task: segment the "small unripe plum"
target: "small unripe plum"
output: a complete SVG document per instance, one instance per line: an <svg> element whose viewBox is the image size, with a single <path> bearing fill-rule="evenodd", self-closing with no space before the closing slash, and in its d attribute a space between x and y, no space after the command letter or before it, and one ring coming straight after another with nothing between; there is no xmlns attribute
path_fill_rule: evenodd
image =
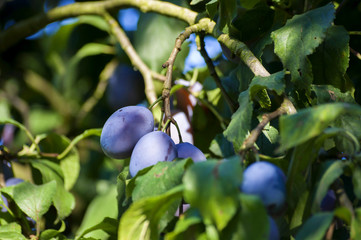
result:
<svg viewBox="0 0 361 240"><path fill-rule="evenodd" d="M336 196L334 191L330 189L327 193L325 197L323 199L321 203L320 207L322 211L333 211L335 207L336 203Z"/></svg>
<svg viewBox="0 0 361 240"><path fill-rule="evenodd" d="M117 109L125 106L136 105L141 102L145 98L145 94L144 89L145 89L144 82L142 76L139 72L133 70L133 68L127 65L122 64L117 66L109 80L107 91L107 98L109 106L113 109Z"/></svg>
<svg viewBox="0 0 361 240"><path fill-rule="evenodd" d="M280 168L273 164L265 161L260 161L252 164L244 171L243 176L243 181L241 187L241 191L247 194L251 194L256 195L260 198L267 209L269 213L276 213L280 212L283 208L285 203L286 195L286 189L285 185L286 181L286 177Z"/></svg>
<svg viewBox="0 0 361 240"><path fill-rule="evenodd" d="M269 235L268 240L279 240L280 238L280 236L277 224L276 223L273 219L272 217L268 217L269 221Z"/></svg>
<svg viewBox="0 0 361 240"><path fill-rule="evenodd" d="M129 166L130 174L133 177L141 170L162 161L171 161L177 157L177 150L174 142L168 135L163 132L159 131L155 131L145 135L137 142L131 155L130 164Z"/></svg>
<svg viewBox="0 0 361 240"><path fill-rule="evenodd" d="M136 144L141 137L148 133L153 131L154 127L154 119L151 111L144 107L138 106L130 106L119 109L115 112L109 117L104 125L101 135L100 140L101 146L105 154L112 158L118 159L122 159L130 157L133 149Z"/></svg>
<svg viewBox="0 0 361 240"><path fill-rule="evenodd" d="M195 162L205 161L206 159L206 158L202 151L190 143L186 142L181 143L177 144L176 143L176 147L178 152L178 158L186 158L190 157Z"/></svg>

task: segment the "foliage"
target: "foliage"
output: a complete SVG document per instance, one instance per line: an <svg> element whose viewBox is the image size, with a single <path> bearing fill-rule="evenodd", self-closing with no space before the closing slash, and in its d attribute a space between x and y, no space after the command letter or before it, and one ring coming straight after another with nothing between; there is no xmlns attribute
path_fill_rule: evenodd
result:
<svg viewBox="0 0 361 240"><path fill-rule="evenodd" d="M142 1L111 0L90 2L66 0L14 1L0 1L0 129L2 134L0 144L0 239L76 239L80 240L111 239L267 239L271 228L269 218L275 219L281 239L358 239L361 233L361 118L360 51L361 5L358 1L214 0ZM138 105L151 106L156 128L167 132L167 124L174 124L169 115L181 111L185 113L187 123L178 122L179 132L191 133L193 142L207 157L206 161L194 162L189 158L157 163L141 170L132 178L129 169L130 158L112 159L103 153L99 141L103 125L114 110L107 100L109 92L108 81L118 65L132 67L140 72L144 80L146 98ZM261 160L276 164L286 175L286 205L277 213L269 212L257 196L241 192L243 172L251 163ZM336 203L333 211L321 211L321 203L329 190L336 192ZM128 30L124 8L130 8L135 17L128 19L132 25L139 20L136 30ZM13 177L24 179L23 183L7 187L4 181ZM153 104L158 97L162 108Z"/></svg>

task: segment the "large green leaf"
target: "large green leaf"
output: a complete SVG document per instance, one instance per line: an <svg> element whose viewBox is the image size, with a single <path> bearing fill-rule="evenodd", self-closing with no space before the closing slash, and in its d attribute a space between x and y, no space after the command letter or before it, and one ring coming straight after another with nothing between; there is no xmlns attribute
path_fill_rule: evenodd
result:
<svg viewBox="0 0 361 240"><path fill-rule="evenodd" d="M70 215L75 205L75 200L72 194L65 189L64 185L64 181L63 172L58 164L44 159L38 160L35 159L30 161L31 166L36 169L41 173L41 183L45 183L50 182L54 180L56 181L57 185L55 196L53 200L54 205L57 210L59 218L62 219Z"/></svg>
<svg viewBox="0 0 361 240"><path fill-rule="evenodd" d="M249 91L245 91L240 94L238 101L239 103L239 109L232 115L232 119L226 130L224 131L224 135L229 141L233 143L233 145L236 151L239 151L247 135L251 129L252 113L253 107L253 103L250 99L249 95Z"/></svg>
<svg viewBox="0 0 361 240"><path fill-rule="evenodd" d="M242 178L242 173L241 162L238 160L225 160L221 161L209 160L204 162L200 162L193 165L188 169L184 176L183 181L185 188L184 195L185 201L189 203L193 207L199 209L206 225L210 225L214 224L220 230L222 230L236 213L239 202L238 196L240 191L239 188Z"/></svg>
<svg viewBox="0 0 361 240"><path fill-rule="evenodd" d="M42 185L34 185L28 182L24 182L14 186L8 187L1 189L1 191L9 195L14 200L17 205L25 214L33 219L37 222L39 222L41 218L48 210L52 204L56 191L57 185L55 181L51 181Z"/></svg>
<svg viewBox="0 0 361 240"><path fill-rule="evenodd" d="M250 85L250 98L253 99L260 90L266 89L274 91L279 95L280 95L284 92L285 88L284 79L284 75L285 75L283 71L282 71L275 73L267 77L257 76L254 77Z"/></svg>
<svg viewBox="0 0 361 240"><path fill-rule="evenodd" d="M75 183L78 177L80 170L80 161L78 152L76 148L72 148L67 155L62 158L59 163L64 175L64 180L63 178L65 189L70 190ZM42 151L48 153L55 153L60 154L70 145L70 140L64 136L53 133L49 133L47 137L40 142L39 145Z"/></svg>
<svg viewBox="0 0 361 240"><path fill-rule="evenodd" d="M318 213L314 215L309 219L306 222L301 228L298 232L295 238L297 240L319 240L323 239L326 232L333 219L333 213L328 212L326 213Z"/></svg>
<svg viewBox="0 0 361 240"><path fill-rule="evenodd" d="M327 192L331 185L343 172L345 167L349 165L348 162L343 162L339 160L335 161L329 161L322 164L321 168L321 172L319 176L319 179L315 187L315 192L312 205L312 210L315 212L319 211L323 198L326 196Z"/></svg>
<svg viewBox="0 0 361 240"><path fill-rule="evenodd" d="M134 41L134 46L136 51L149 68L154 71L159 72L162 70L162 64L167 61L175 44L175 40L182 31L184 31L186 24L178 20L157 14L151 14L142 14L139 19L137 32L135 32ZM187 56L188 50L187 46L185 43L177 56L175 64L177 68L183 69L185 57Z"/></svg>
<svg viewBox="0 0 361 240"><path fill-rule="evenodd" d="M167 211L174 201L182 199L181 198L183 190L183 186L179 186L172 189L164 194L147 198L144 198L132 204L129 208L123 215L120 220L118 231L118 240L123 240L142 239L146 240L159 238L159 221Z"/></svg>
<svg viewBox="0 0 361 240"><path fill-rule="evenodd" d="M310 56L310 60L311 60L314 79L314 84L332 85L342 90L346 90L346 80L344 76L348 67L349 59L349 37L348 33L344 27L340 26L332 26L326 31L326 36L323 43L317 48L315 53Z"/></svg>
<svg viewBox="0 0 361 240"><path fill-rule="evenodd" d="M144 198L159 195L164 193L178 185L182 184L182 178L185 170L192 162L189 158L184 160L168 162L160 162L153 166L146 174L136 177L135 182L135 186L132 193L132 199L134 202Z"/></svg>
<svg viewBox="0 0 361 240"><path fill-rule="evenodd" d="M333 102L342 102L355 103L355 99L353 98L353 94L350 92L344 92L346 93L341 92L341 90L331 85L312 85L311 90L315 93L316 97L313 104L316 105Z"/></svg>
<svg viewBox="0 0 361 240"><path fill-rule="evenodd" d="M237 214L232 220L227 228L223 232L223 239L268 239L269 231L269 222L266 210L261 201L257 196L252 195L240 194L241 208Z"/></svg>
<svg viewBox="0 0 361 240"><path fill-rule="evenodd" d="M354 115L361 115L361 109L359 106L350 104L342 103L331 103L301 110L297 113L292 115L284 115L280 117L280 140L282 149L287 149L293 147L302 143L318 135L325 129L334 121L343 114L348 113Z"/></svg>
<svg viewBox="0 0 361 240"><path fill-rule="evenodd" d="M93 237L99 239L108 239L108 234L101 229L97 227L104 219L109 218L116 219L118 214L117 207L117 190L115 185L111 185L108 190L104 193L99 195L95 198L91 202L86 211L84 217L80 226L77 232L77 236ZM110 224L104 224L108 226L112 224ZM108 223L112 222L111 219Z"/></svg>
<svg viewBox="0 0 361 240"><path fill-rule="evenodd" d="M326 36L326 30L330 27L335 16L334 15L335 10L333 4L328 4L326 6L309 11L301 15L295 15L292 19L287 21L286 25L279 29L273 32L271 37L274 41L275 47L275 52L280 58L285 68L290 70L293 82L295 82L298 87L308 90L313 79L312 72L312 66L307 56L313 53L316 48L320 45Z"/></svg>
<svg viewBox="0 0 361 240"><path fill-rule="evenodd" d="M235 0L219 0L219 17L217 23L217 27L224 32L228 32L229 26L233 19L237 14L237 1Z"/></svg>
<svg viewBox="0 0 361 240"><path fill-rule="evenodd" d="M356 210L355 208L355 214L356 216L352 219L351 228L351 239L358 239L359 236L361 236L361 208L357 208Z"/></svg>

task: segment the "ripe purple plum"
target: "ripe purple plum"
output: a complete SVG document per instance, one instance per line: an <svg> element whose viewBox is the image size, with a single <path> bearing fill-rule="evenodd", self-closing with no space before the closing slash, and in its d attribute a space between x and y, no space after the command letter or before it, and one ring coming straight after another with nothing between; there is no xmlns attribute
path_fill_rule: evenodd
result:
<svg viewBox="0 0 361 240"><path fill-rule="evenodd" d="M110 107L115 110L119 108L132 105L136 105L141 102L145 98L145 94L144 89L145 89L144 82L142 76L138 71L134 71L132 67L127 65L121 64L117 66L109 80L107 91L107 100Z"/></svg>
<svg viewBox="0 0 361 240"><path fill-rule="evenodd" d="M320 207L322 211L333 211L335 207L336 203L336 196L334 191L330 189L331 190L328 190L326 195L323 199L321 203Z"/></svg>
<svg viewBox="0 0 361 240"><path fill-rule="evenodd" d="M145 135L137 142L131 155L129 170L130 170L130 175L133 177L141 170L162 161L171 161L177 157L177 151L176 146L172 139L168 135L163 132L159 131L155 131Z"/></svg>
<svg viewBox="0 0 361 240"><path fill-rule="evenodd" d="M104 125L101 135L100 139L100 143L103 150L105 154L112 158L118 159L122 159L130 157L133 149L136 144L141 137L148 133L152 132L154 128L154 120L153 115L150 110L144 107L140 106L130 106L119 109L115 112L109 117Z"/></svg>
<svg viewBox="0 0 361 240"><path fill-rule="evenodd" d="M181 158L186 158L190 157L195 162L205 161L206 159L206 158L202 151L196 147L192 144L187 142L183 142L183 143L176 144L176 146L178 153L178 157Z"/></svg>
<svg viewBox="0 0 361 240"><path fill-rule="evenodd" d="M24 182L24 180L19 178L10 178L5 181L5 186L7 187L16 185L20 183ZM1 196L1 197L3 201L4 205L9 206L8 203L7 199L2 195ZM7 212L7 209L5 207L1 206L1 212Z"/></svg>
<svg viewBox="0 0 361 240"><path fill-rule="evenodd" d="M260 198L267 209L269 213L273 214L278 213L282 210L285 204L286 194L286 178L284 174L280 168L273 164L268 162L263 161L259 161L252 164L244 171L243 176L243 181L241 187L241 191L247 194L251 194L256 195Z"/></svg>
<svg viewBox="0 0 361 240"><path fill-rule="evenodd" d="M277 224L276 223L273 219L272 217L268 217L269 221L269 230L270 228L268 240L279 240L280 238L280 236Z"/></svg>

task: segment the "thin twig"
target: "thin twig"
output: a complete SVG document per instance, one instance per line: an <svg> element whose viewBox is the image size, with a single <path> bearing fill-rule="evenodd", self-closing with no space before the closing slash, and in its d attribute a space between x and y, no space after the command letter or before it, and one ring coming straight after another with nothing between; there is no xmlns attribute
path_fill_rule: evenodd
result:
<svg viewBox="0 0 361 240"><path fill-rule="evenodd" d="M227 103L232 113L233 113L236 111L237 107L236 105L237 105L230 97L224 88L213 64L212 60L209 56L205 48L204 38L204 34L200 34L200 52L206 63L211 76L212 76L215 81L217 86L221 91L221 92Z"/></svg>
<svg viewBox="0 0 361 240"><path fill-rule="evenodd" d="M108 13L104 11L103 15L110 27L112 34L116 37L122 48L126 53L131 61L132 65L138 69L141 73L144 79L145 87L145 92L148 102L152 103L157 100L157 98L152 77L152 72L148 67L141 59L135 50L126 34L121 27L117 21Z"/></svg>
<svg viewBox="0 0 361 240"><path fill-rule="evenodd" d="M361 31L349 31L349 33L348 31L349 35L361 35Z"/></svg>
<svg viewBox="0 0 361 240"><path fill-rule="evenodd" d="M343 184L340 179L337 179L332 185L332 189L333 189L336 195L336 197L340 205L347 208L351 214L352 218L356 217L355 216L355 213L352 202L350 200L347 195L343 186Z"/></svg>
<svg viewBox="0 0 361 240"><path fill-rule="evenodd" d="M83 105L82 105L76 120L78 124L82 121L85 117L93 108L99 101L103 96L105 91L108 84L108 81L111 75L116 67L118 63L116 60L112 60L112 61L108 63L100 74L99 79L99 81L95 90L92 96L87 99Z"/></svg>
<svg viewBox="0 0 361 240"><path fill-rule="evenodd" d="M289 100L285 98L283 103L282 103L280 107L273 112L265 114L262 117L262 121L258 124L256 128L252 130L250 134L247 138L243 143L241 149L242 153L243 152L254 147L254 145L265 126L272 120L282 115L287 113L291 114L294 112L289 112Z"/></svg>
<svg viewBox="0 0 361 240"><path fill-rule="evenodd" d="M356 56L357 58L361 60L361 54L357 51L350 47L350 52Z"/></svg>
<svg viewBox="0 0 361 240"><path fill-rule="evenodd" d="M333 239L333 235L336 223L336 222L337 221L333 220L327 231L325 236L325 240L331 240Z"/></svg>
<svg viewBox="0 0 361 240"><path fill-rule="evenodd" d="M164 83L164 85L162 93L164 108L164 112L165 116L163 121L165 122L171 119L170 100L170 92L172 84L172 76L174 63L177 55L181 50L181 47L184 41L194 32L198 32L201 26L200 24L196 24L186 28L185 31L178 36L175 42L175 46L172 51L169 58L168 59L162 66L163 68L167 68L166 79ZM166 126L166 132L169 136L170 134L170 130L169 126Z"/></svg>

